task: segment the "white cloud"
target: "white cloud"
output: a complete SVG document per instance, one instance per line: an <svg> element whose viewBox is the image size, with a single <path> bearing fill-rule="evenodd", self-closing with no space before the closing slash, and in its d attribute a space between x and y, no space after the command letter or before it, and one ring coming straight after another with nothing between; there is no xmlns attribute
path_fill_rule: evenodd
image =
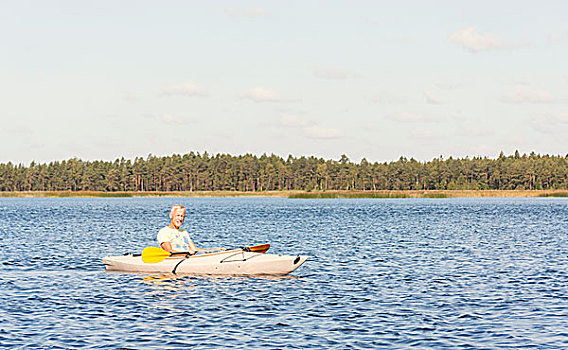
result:
<svg viewBox="0 0 568 350"><path fill-rule="evenodd" d="M384 91L377 94L372 97L371 100L374 104L375 103L390 105L403 104L408 103L408 99L404 97L396 95L392 93Z"/></svg>
<svg viewBox="0 0 568 350"><path fill-rule="evenodd" d="M298 130L304 137L315 139L334 139L339 138L342 136L340 131L335 128L328 128L319 126L316 122L305 118L287 114L281 114L274 122L263 124L274 127L281 128L288 128Z"/></svg>
<svg viewBox="0 0 568 350"><path fill-rule="evenodd" d="M427 102L431 104L438 104L442 103L440 99L434 93L430 91L424 91L424 95Z"/></svg>
<svg viewBox="0 0 568 350"><path fill-rule="evenodd" d="M345 69L337 67L323 66L317 66L312 69L314 73L317 78L329 80L344 80L356 78L358 77L358 74L352 71Z"/></svg>
<svg viewBox="0 0 568 350"><path fill-rule="evenodd" d="M437 87L443 89L454 90L458 89L463 88L469 85L468 83L461 81L447 81L445 82L440 82L436 84Z"/></svg>
<svg viewBox="0 0 568 350"><path fill-rule="evenodd" d="M554 35L549 37L549 41L555 44L559 44L568 43L568 32L565 32L560 34Z"/></svg>
<svg viewBox="0 0 568 350"><path fill-rule="evenodd" d="M307 127L315 124L314 123L314 122L307 120L303 118L288 114L281 114L278 120L273 123L273 125L281 127L298 128L303 127Z"/></svg>
<svg viewBox="0 0 568 350"><path fill-rule="evenodd" d="M511 91L504 93L500 100L503 102L516 104L525 103L551 103L557 100L548 92L544 90L533 89L526 86L518 85Z"/></svg>
<svg viewBox="0 0 568 350"><path fill-rule="evenodd" d="M190 122L188 120L177 117L170 114L164 114L160 116L161 121L167 124L172 125L182 125L187 124Z"/></svg>
<svg viewBox="0 0 568 350"><path fill-rule="evenodd" d="M425 130L421 129L420 130L416 130L412 131L411 135L410 135L412 139L416 140L429 141L435 141L440 140L441 136L429 130Z"/></svg>
<svg viewBox="0 0 568 350"><path fill-rule="evenodd" d="M33 129L29 126L18 126L10 125L12 126L3 127L0 131L2 133L8 135L12 135L16 134L20 136L28 136L33 134L34 133L34 129Z"/></svg>
<svg viewBox="0 0 568 350"><path fill-rule="evenodd" d="M241 98L250 100L256 102L290 102L294 100L292 99L283 97L279 95L273 91L269 89L263 88L253 88L241 94Z"/></svg>
<svg viewBox="0 0 568 350"><path fill-rule="evenodd" d="M480 125L479 122L474 123L472 122L467 122L463 123L455 123L455 129L454 134L457 136L470 139L473 138L486 138L495 135L495 131L491 128L484 125Z"/></svg>
<svg viewBox="0 0 568 350"><path fill-rule="evenodd" d="M131 102L135 102L139 101L139 97L136 94L132 93L125 93L122 98L124 101Z"/></svg>
<svg viewBox="0 0 568 350"><path fill-rule="evenodd" d="M564 132L568 131L568 113L559 113L555 114L551 114L542 116L538 118L532 119L531 124L533 129L541 133L550 135L557 134L560 132Z"/></svg>
<svg viewBox="0 0 568 350"><path fill-rule="evenodd" d="M390 119L398 122L409 123L429 122L433 121L432 119L428 118L421 114L411 113L397 113L389 116L387 117Z"/></svg>
<svg viewBox="0 0 568 350"><path fill-rule="evenodd" d="M306 136L310 138L317 139L336 139L341 137L341 134L339 130L334 128L324 128L317 126L311 126L309 127L303 128L303 130Z"/></svg>
<svg viewBox="0 0 568 350"><path fill-rule="evenodd" d="M229 8L224 8L223 11L228 14L229 14L238 18L253 18L262 17L267 15L267 12L261 9L257 8L245 10L237 10Z"/></svg>
<svg viewBox="0 0 568 350"><path fill-rule="evenodd" d="M450 40L454 43L462 46L466 48L471 51L475 52L507 48L508 46L502 39L492 34L480 34L476 32L473 27L469 27L455 33L450 36Z"/></svg>
<svg viewBox="0 0 568 350"><path fill-rule="evenodd" d="M195 84L188 82L189 83L184 83L176 85L172 85L167 87L162 91L161 95L164 96L176 96L174 95L191 97L194 96L205 96L206 94L202 89Z"/></svg>

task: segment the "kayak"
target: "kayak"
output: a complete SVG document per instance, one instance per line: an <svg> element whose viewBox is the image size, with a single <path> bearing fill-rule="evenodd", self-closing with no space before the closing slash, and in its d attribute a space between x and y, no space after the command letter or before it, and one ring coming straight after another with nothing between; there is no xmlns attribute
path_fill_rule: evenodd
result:
<svg viewBox="0 0 568 350"><path fill-rule="evenodd" d="M144 254L129 254L121 256L109 256L102 258L107 271L141 272L146 273L200 274L229 275L286 275L300 267L308 258L308 256L300 256L268 254L246 248L242 248L219 252L198 254L194 255L164 252L172 256L160 258L158 262L144 262ZM155 247L148 247L156 250L162 250Z"/></svg>

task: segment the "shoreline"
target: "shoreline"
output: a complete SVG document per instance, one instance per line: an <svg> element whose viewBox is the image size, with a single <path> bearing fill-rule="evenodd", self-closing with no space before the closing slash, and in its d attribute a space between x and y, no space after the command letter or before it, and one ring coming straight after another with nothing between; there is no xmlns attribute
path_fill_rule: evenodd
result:
<svg viewBox="0 0 568 350"><path fill-rule="evenodd" d="M90 191L34 191L0 192L0 198L49 198L58 197L62 198L69 197L79 198L84 197L112 198L147 197L268 197L301 199L334 198L451 198L477 198L481 197L506 198L545 197L568 197L568 190L392 190L370 191L339 191L266 191L252 192L230 191L177 191L157 192L153 191L135 192L118 191L114 192Z"/></svg>

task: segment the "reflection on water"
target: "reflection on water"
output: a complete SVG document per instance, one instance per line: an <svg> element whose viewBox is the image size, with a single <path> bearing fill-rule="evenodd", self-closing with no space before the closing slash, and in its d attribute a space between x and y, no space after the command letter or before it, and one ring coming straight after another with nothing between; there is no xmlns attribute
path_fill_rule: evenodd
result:
<svg viewBox="0 0 568 350"><path fill-rule="evenodd" d="M180 277L176 276L178 275L169 274L171 275L164 274L160 274L158 275L154 275L146 276L142 277L143 280L147 282L157 282L157 283L161 282L174 280Z"/></svg>
<svg viewBox="0 0 568 350"><path fill-rule="evenodd" d="M119 348L137 349L236 348L249 349L316 348L454 349L458 348L495 349L568 349L568 199L467 199L341 200L236 199L66 199L0 199L0 345L18 349ZM239 246L252 242L270 242L274 254L304 254L312 257L291 276L227 276L148 274L105 272L101 257L141 251L143 247L155 245L155 232L167 223L169 207L175 200L189 208L186 227L200 246Z"/></svg>

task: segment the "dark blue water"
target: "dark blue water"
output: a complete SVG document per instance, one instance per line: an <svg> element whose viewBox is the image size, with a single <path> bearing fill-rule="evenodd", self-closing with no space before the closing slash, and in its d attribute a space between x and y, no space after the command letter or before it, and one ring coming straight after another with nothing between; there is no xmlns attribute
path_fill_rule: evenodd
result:
<svg viewBox="0 0 568 350"><path fill-rule="evenodd" d="M568 349L568 199L456 199L326 200L182 198L138 199L23 199L0 199L0 347L16 349L188 349L374 348L395 349ZM167 276L104 272L101 257L139 251L154 244L157 230L168 223L169 206L178 202L189 208L185 226L199 246L239 246L271 242L271 253L306 254L313 257L289 277L251 277Z"/></svg>

